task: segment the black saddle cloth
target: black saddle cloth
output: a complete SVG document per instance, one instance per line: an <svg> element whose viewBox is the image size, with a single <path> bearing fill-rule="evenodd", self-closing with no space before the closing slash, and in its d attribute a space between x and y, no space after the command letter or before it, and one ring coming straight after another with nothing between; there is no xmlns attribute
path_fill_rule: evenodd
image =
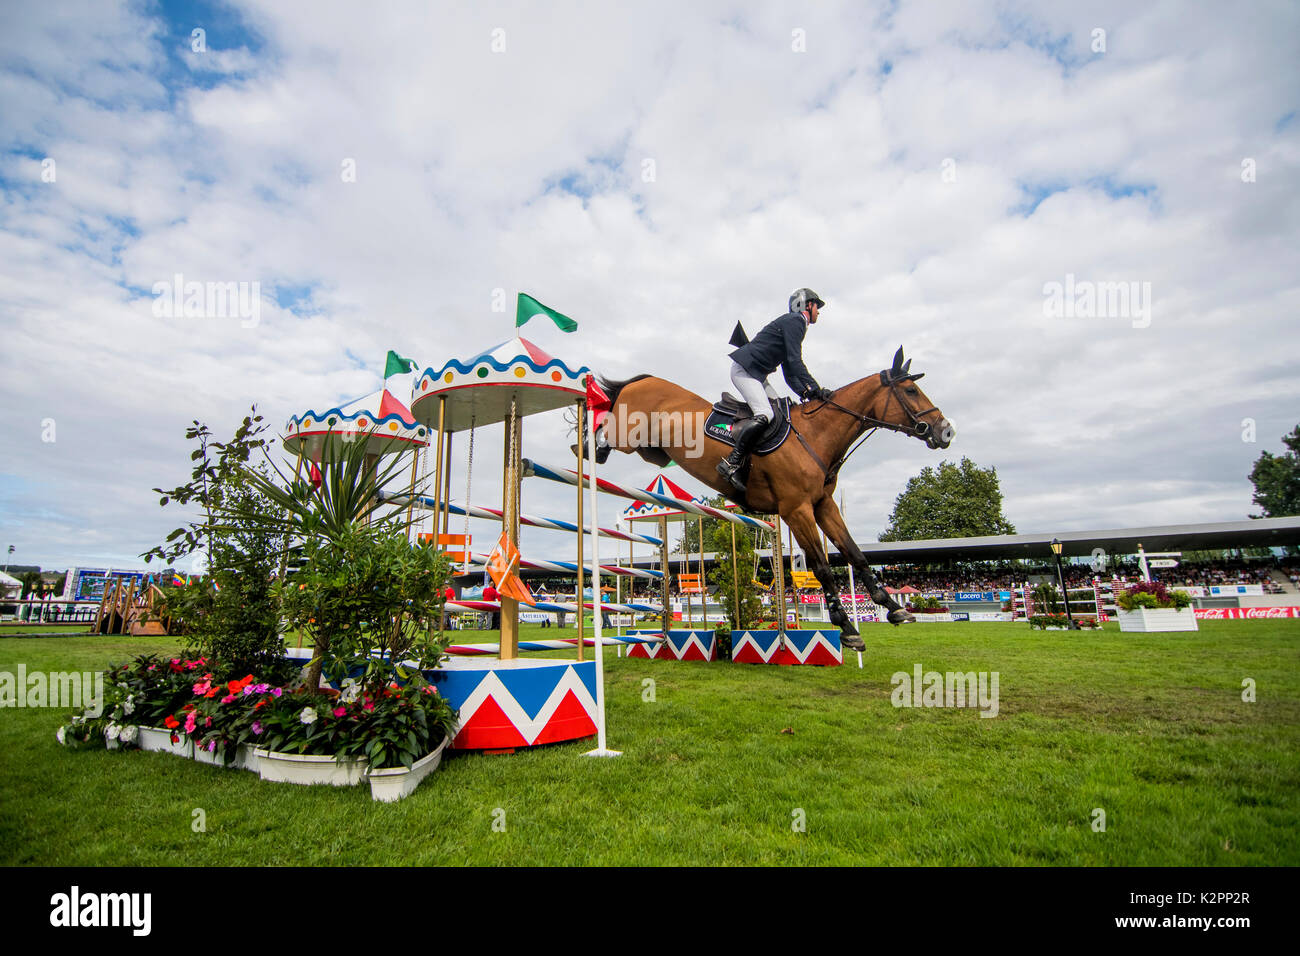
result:
<svg viewBox="0 0 1300 956"><path fill-rule="evenodd" d="M734 447L735 443L731 433L734 425L739 419L753 417L749 406L724 391L722 401L714 404L705 424L705 432L709 437ZM781 397L773 405L773 417L754 449L754 454L766 454L778 449L790 434L790 408L793 400Z"/></svg>

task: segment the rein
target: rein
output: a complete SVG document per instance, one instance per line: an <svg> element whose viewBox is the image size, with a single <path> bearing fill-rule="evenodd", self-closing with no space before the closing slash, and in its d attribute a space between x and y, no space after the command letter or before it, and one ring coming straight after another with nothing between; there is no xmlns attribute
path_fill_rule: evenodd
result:
<svg viewBox="0 0 1300 956"><path fill-rule="evenodd" d="M933 407L914 413L897 395L898 380L888 384L890 391L886 399L885 408L887 412L890 398L897 399L900 406L910 419L910 425L889 422L856 412L830 399L823 400L822 404L808 412L809 417L828 405L857 419L860 425L869 430L838 459L829 469L796 428L791 416L791 429L804 447L823 471L826 485L832 483L850 456L880 428L922 437L927 433L929 425L920 420L922 416L938 409Z"/></svg>

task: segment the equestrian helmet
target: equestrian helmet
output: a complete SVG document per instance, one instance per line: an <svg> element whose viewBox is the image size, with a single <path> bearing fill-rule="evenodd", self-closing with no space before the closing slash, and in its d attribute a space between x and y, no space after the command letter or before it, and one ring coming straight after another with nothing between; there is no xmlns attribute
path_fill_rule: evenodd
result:
<svg viewBox="0 0 1300 956"><path fill-rule="evenodd" d="M793 313L803 312L812 303L816 303L819 308L824 308L825 303L814 291L808 288L800 288L793 293L789 300L789 311Z"/></svg>

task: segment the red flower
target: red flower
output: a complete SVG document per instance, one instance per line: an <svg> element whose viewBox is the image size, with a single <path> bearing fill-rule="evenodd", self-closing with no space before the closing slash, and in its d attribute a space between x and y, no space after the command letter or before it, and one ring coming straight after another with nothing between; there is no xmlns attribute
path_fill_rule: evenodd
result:
<svg viewBox="0 0 1300 956"><path fill-rule="evenodd" d="M164 724L166 728L173 729L180 726L180 723L174 716L170 715L166 717Z"/></svg>

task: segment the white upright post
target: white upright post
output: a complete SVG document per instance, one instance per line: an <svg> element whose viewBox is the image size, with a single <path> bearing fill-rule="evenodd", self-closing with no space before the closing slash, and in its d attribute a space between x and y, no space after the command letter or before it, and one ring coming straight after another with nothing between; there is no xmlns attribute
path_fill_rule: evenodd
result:
<svg viewBox="0 0 1300 956"><path fill-rule="evenodd" d="M846 554L846 562L849 574L851 599L853 607L852 616L855 627L860 631L860 622L857 604L855 581L852 561L848 559ZM863 668L862 652L858 650L857 655L859 669ZM841 496L840 505L841 517L843 514L843 494Z"/></svg>
<svg viewBox="0 0 1300 956"><path fill-rule="evenodd" d="M593 625L595 643L597 726L598 733L597 748L587 752L585 756L602 757L618 757L622 752L607 750L603 654L602 606L599 564L599 534L592 534L592 577L594 598ZM598 515L598 496L595 447L595 424L587 428L589 453L587 464L591 471L591 479L589 483L591 523L594 532L599 526ZM583 609L579 598L578 605L580 615ZM581 476L578 483L581 489Z"/></svg>

